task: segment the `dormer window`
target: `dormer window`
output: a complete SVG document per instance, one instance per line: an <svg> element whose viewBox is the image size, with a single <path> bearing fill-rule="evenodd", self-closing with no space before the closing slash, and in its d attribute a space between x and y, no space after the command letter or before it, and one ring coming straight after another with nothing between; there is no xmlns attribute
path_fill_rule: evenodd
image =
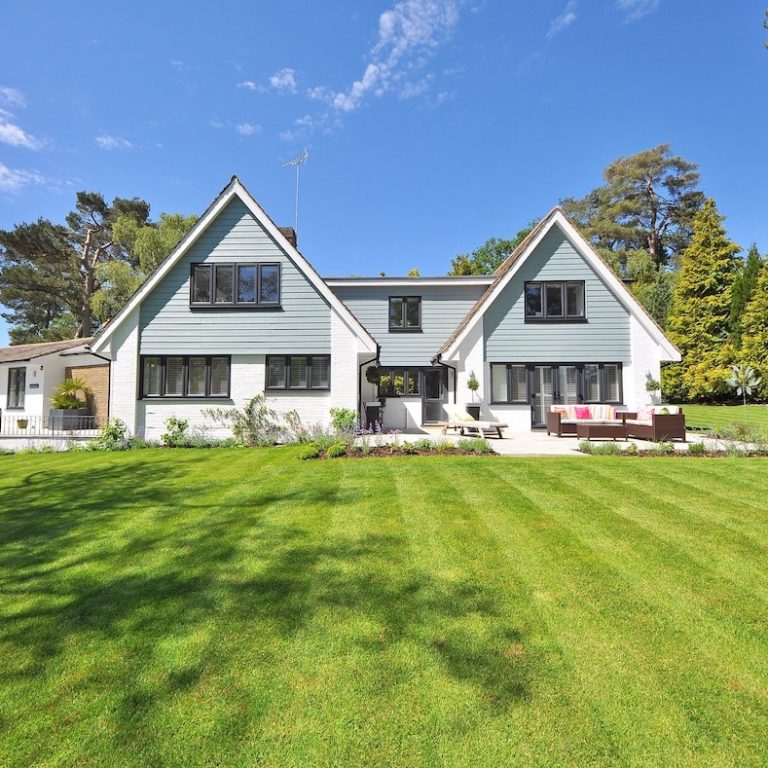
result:
<svg viewBox="0 0 768 768"><path fill-rule="evenodd" d="M204 264L192 264L190 287L190 307L197 308L225 307L230 308L280 307L280 264L266 263Z"/></svg>
<svg viewBox="0 0 768 768"><path fill-rule="evenodd" d="M421 296L400 296L398 297L389 297L389 331L394 332L421 331Z"/></svg>
<svg viewBox="0 0 768 768"><path fill-rule="evenodd" d="M585 320L585 281L542 281L542 282L525 282L525 322L577 322Z"/></svg>

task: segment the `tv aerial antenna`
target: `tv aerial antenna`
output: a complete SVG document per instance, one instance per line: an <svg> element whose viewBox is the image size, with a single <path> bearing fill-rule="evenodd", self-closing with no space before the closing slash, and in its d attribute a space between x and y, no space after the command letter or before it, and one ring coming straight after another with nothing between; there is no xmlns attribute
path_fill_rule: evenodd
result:
<svg viewBox="0 0 768 768"><path fill-rule="evenodd" d="M296 167L296 184L295 207L295 230L298 236L299 214L300 186L300 173L301 167L307 163L309 158L308 151L305 146L303 153L293 159L284 162L281 166L282 168L289 167Z"/></svg>

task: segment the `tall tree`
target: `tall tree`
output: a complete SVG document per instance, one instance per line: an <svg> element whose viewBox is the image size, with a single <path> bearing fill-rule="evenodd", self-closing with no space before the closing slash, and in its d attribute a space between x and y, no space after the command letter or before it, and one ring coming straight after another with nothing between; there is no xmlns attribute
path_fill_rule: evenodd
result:
<svg viewBox="0 0 768 768"><path fill-rule="evenodd" d="M761 390L763 396L768 397L768 259L764 259L761 264L755 289L745 311L743 318L743 340L740 354L742 362L755 368L762 377Z"/></svg>
<svg viewBox="0 0 768 768"><path fill-rule="evenodd" d="M727 393L727 381L736 357L736 349L729 340L732 287L738 268L737 254L741 248L729 240L723 225L724 218L718 213L714 200L708 199L694 218L691 244L682 254L680 272L668 321L668 335L682 352L682 362L668 367L663 371L663 381L666 394L675 398L688 399L700 399Z"/></svg>
<svg viewBox="0 0 768 768"><path fill-rule="evenodd" d="M670 270L657 270L651 282L639 282L630 286L637 297L649 313L662 329L666 329L668 316L677 282L678 273Z"/></svg>
<svg viewBox="0 0 768 768"><path fill-rule="evenodd" d="M1 315L11 326L9 334L12 344L18 344L72 338L79 323L75 319L79 311L80 297L76 286L78 270L76 253L71 244L71 234L68 229L44 219L19 225L13 229L0 232L0 303L5 309Z"/></svg>
<svg viewBox="0 0 768 768"><path fill-rule="evenodd" d="M741 346L743 327L743 315L755 290L760 269L761 259L756 244L752 244L743 265L737 274L733 286L730 319L731 331L736 344Z"/></svg>
<svg viewBox="0 0 768 768"><path fill-rule="evenodd" d="M158 223L149 220L149 204L137 198L116 198L109 205L99 193L81 192L77 194L75 209L66 217L66 227L43 219L0 232L0 302L7 310L1 314L11 324L10 335L13 344L88 336L117 311L146 277L188 231L197 219L176 214L162 214Z"/></svg>
<svg viewBox="0 0 768 768"><path fill-rule="evenodd" d="M513 239L507 239L491 238L469 254L459 254L452 260L449 275L483 275L492 274L529 234L538 221L532 220L528 226L518 231Z"/></svg>
<svg viewBox="0 0 768 768"><path fill-rule="evenodd" d="M672 154L670 144L662 144L657 147L615 160L604 171L605 184L580 199L568 198L560 202L566 214L577 223L585 235L614 269L624 277L636 277L635 273L652 267L659 270L673 263L690 241L692 220L703 201L703 194L698 190L699 176L697 165Z"/></svg>
<svg viewBox="0 0 768 768"><path fill-rule="evenodd" d="M109 260L113 261L136 262L120 241L115 239L112 230L114 223L124 218L135 220L139 225L149 223L149 204L138 198L115 198L109 206L100 193L86 192L78 192L75 209L67 216L66 221L75 241L80 244L78 266L82 281L82 301L80 311L80 326L77 333L77 337L88 337L93 333L92 298L98 287L97 270L99 266Z"/></svg>

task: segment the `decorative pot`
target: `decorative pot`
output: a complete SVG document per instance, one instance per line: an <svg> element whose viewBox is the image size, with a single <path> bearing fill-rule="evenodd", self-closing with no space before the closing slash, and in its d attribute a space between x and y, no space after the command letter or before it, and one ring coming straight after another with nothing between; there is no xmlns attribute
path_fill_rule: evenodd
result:
<svg viewBox="0 0 768 768"><path fill-rule="evenodd" d="M476 420L480 420L480 414L481 408L480 404L474 403L476 404L466 404L465 409L469 415L473 417Z"/></svg>

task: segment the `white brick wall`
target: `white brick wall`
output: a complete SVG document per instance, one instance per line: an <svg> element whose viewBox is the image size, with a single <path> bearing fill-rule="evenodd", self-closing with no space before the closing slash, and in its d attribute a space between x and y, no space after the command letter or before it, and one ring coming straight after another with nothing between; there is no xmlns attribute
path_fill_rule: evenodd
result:
<svg viewBox="0 0 768 768"><path fill-rule="evenodd" d="M137 404L139 324L139 310L137 306L116 330L110 341L111 358L110 393L110 418L119 418L125 423L131 434L141 434L144 422L139 420Z"/></svg>
<svg viewBox="0 0 768 768"><path fill-rule="evenodd" d="M660 380L660 367L661 349L633 315L630 318L631 360L624 363L623 372L624 402L631 411L651 402L651 395L646 391L645 386L648 375L652 376L655 380Z"/></svg>

